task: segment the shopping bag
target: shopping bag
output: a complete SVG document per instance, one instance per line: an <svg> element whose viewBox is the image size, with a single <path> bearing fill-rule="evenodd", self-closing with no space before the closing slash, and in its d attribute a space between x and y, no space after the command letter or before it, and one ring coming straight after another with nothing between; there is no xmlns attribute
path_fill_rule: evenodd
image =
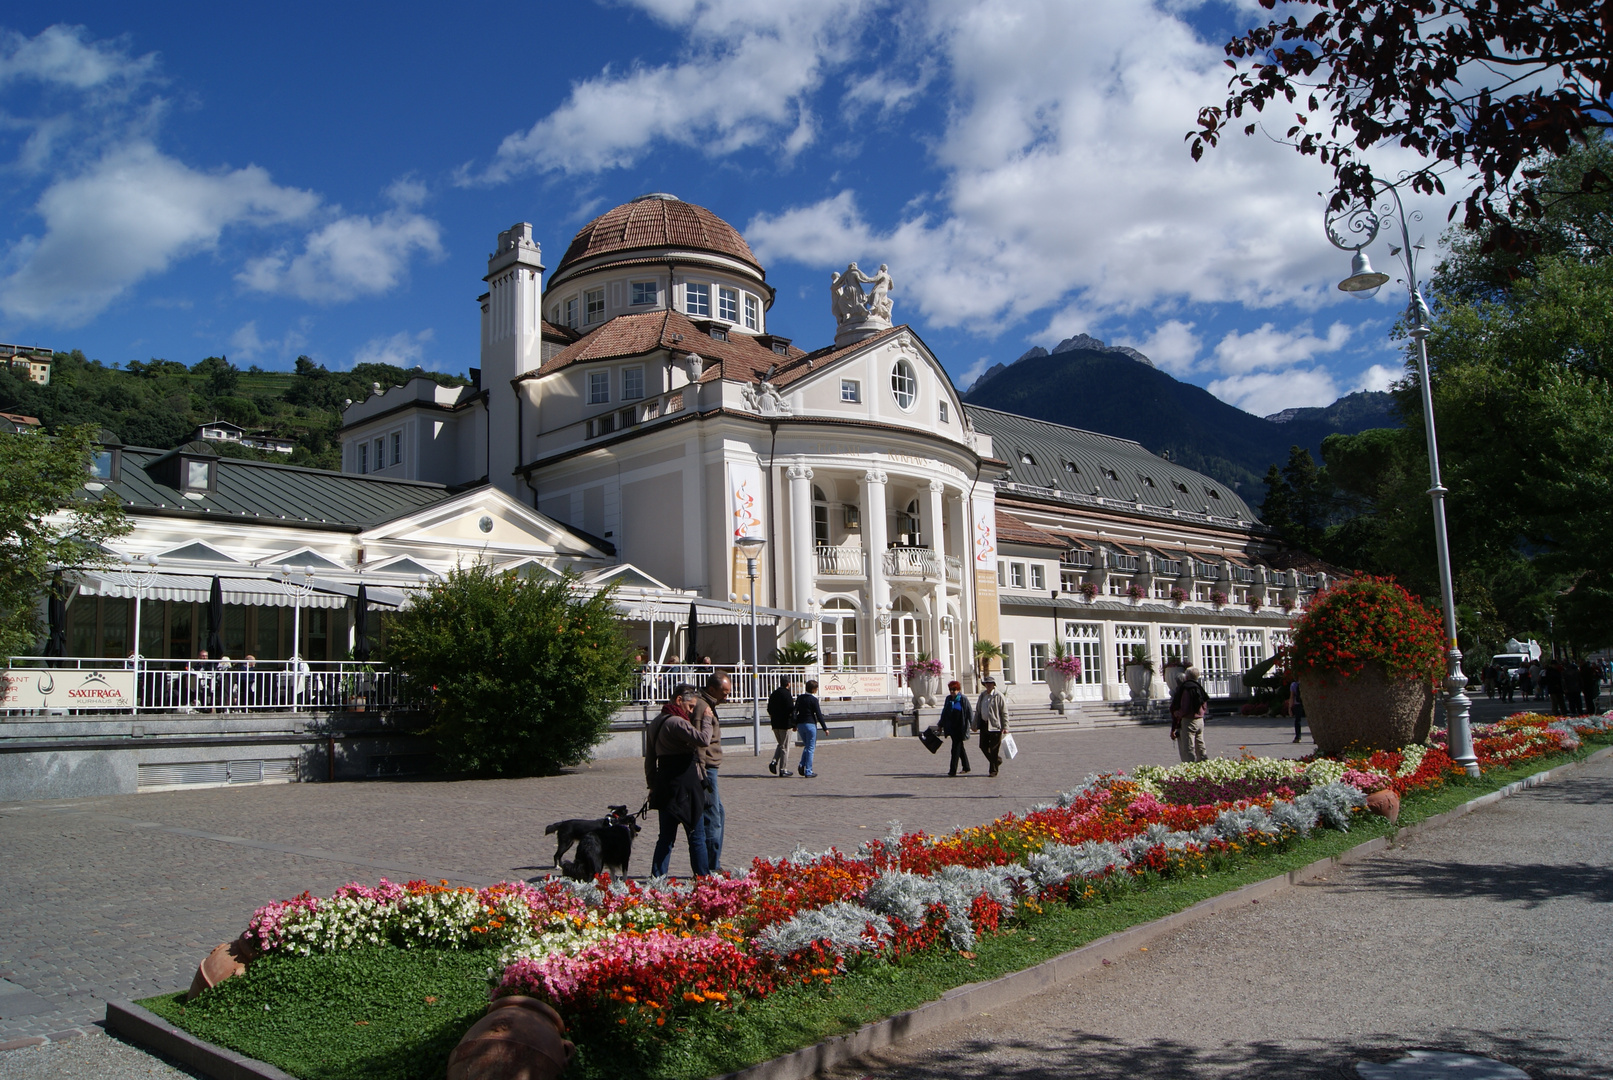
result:
<svg viewBox="0 0 1613 1080"><path fill-rule="evenodd" d="M920 733L919 737L924 746L933 754L941 747L943 740L938 730L934 725L925 729Z"/></svg>
<svg viewBox="0 0 1613 1080"><path fill-rule="evenodd" d="M1001 744L1004 753L1008 759L1012 759L1016 757L1018 752L1016 743L1012 735L1005 733L1002 738Z"/></svg>

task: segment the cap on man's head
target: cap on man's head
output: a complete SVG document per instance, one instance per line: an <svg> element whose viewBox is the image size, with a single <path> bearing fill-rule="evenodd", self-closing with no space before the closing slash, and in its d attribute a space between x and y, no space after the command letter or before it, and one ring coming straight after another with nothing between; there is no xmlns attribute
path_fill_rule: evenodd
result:
<svg viewBox="0 0 1613 1080"><path fill-rule="evenodd" d="M987 673L982 680L984 684L995 685L996 681L995 677Z"/></svg>

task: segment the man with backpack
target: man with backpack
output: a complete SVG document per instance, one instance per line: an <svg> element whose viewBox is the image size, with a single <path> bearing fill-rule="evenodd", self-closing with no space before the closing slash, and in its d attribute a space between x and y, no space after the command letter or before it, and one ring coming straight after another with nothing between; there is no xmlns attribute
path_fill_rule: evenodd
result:
<svg viewBox="0 0 1613 1080"><path fill-rule="evenodd" d="M1183 678L1172 699L1170 737L1177 741L1180 758L1183 762L1204 761L1207 757L1203 736L1204 718L1208 714L1209 697L1199 681L1199 673L1196 667L1190 666L1185 669Z"/></svg>

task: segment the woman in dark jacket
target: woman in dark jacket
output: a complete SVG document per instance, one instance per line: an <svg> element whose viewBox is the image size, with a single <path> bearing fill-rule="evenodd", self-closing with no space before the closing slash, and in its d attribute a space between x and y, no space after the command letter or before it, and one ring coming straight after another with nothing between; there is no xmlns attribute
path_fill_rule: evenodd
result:
<svg viewBox="0 0 1613 1080"><path fill-rule="evenodd" d="M941 733L951 738L951 760L949 776L956 776L961 762L963 773L971 772L966 750L968 738L972 728L972 707L968 699L962 692L960 681L954 680L948 683L948 695L943 703L938 727Z"/></svg>
<svg viewBox="0 0 1613 1080"><path fill-rule="evenodd" d="M709 737L691 723L691 709L698 692L693 686L679 685L650 726L647 737L646 778L650 791L649 806L659 813L659 832L652 858L651 876L666 876L679 823L683 825L688 842L692 875L699 877L708 873L704 815L706 804L706 780L696 751L709 744Z"/></svg>

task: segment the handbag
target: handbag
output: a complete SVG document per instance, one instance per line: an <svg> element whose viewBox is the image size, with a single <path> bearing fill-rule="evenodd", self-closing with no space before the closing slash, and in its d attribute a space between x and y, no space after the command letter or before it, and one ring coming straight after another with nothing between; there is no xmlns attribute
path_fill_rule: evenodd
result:
<svg viewBox="0 0 1613 1080"><path fill-rule="evenodd" d="M942 744L942 737L936 728L932 726L925 729L920 733L919 738L922 743L932 754L936 753Z"/></svg>
<svg viewBox="0 0 1613 1080"><path fill-rule="evenodd" d="M1016 757L1018 752L1016 743L1011 733L1005 733L1002 738L1001 743L1001 747L1007 758L1011 760Z"/></svg>

